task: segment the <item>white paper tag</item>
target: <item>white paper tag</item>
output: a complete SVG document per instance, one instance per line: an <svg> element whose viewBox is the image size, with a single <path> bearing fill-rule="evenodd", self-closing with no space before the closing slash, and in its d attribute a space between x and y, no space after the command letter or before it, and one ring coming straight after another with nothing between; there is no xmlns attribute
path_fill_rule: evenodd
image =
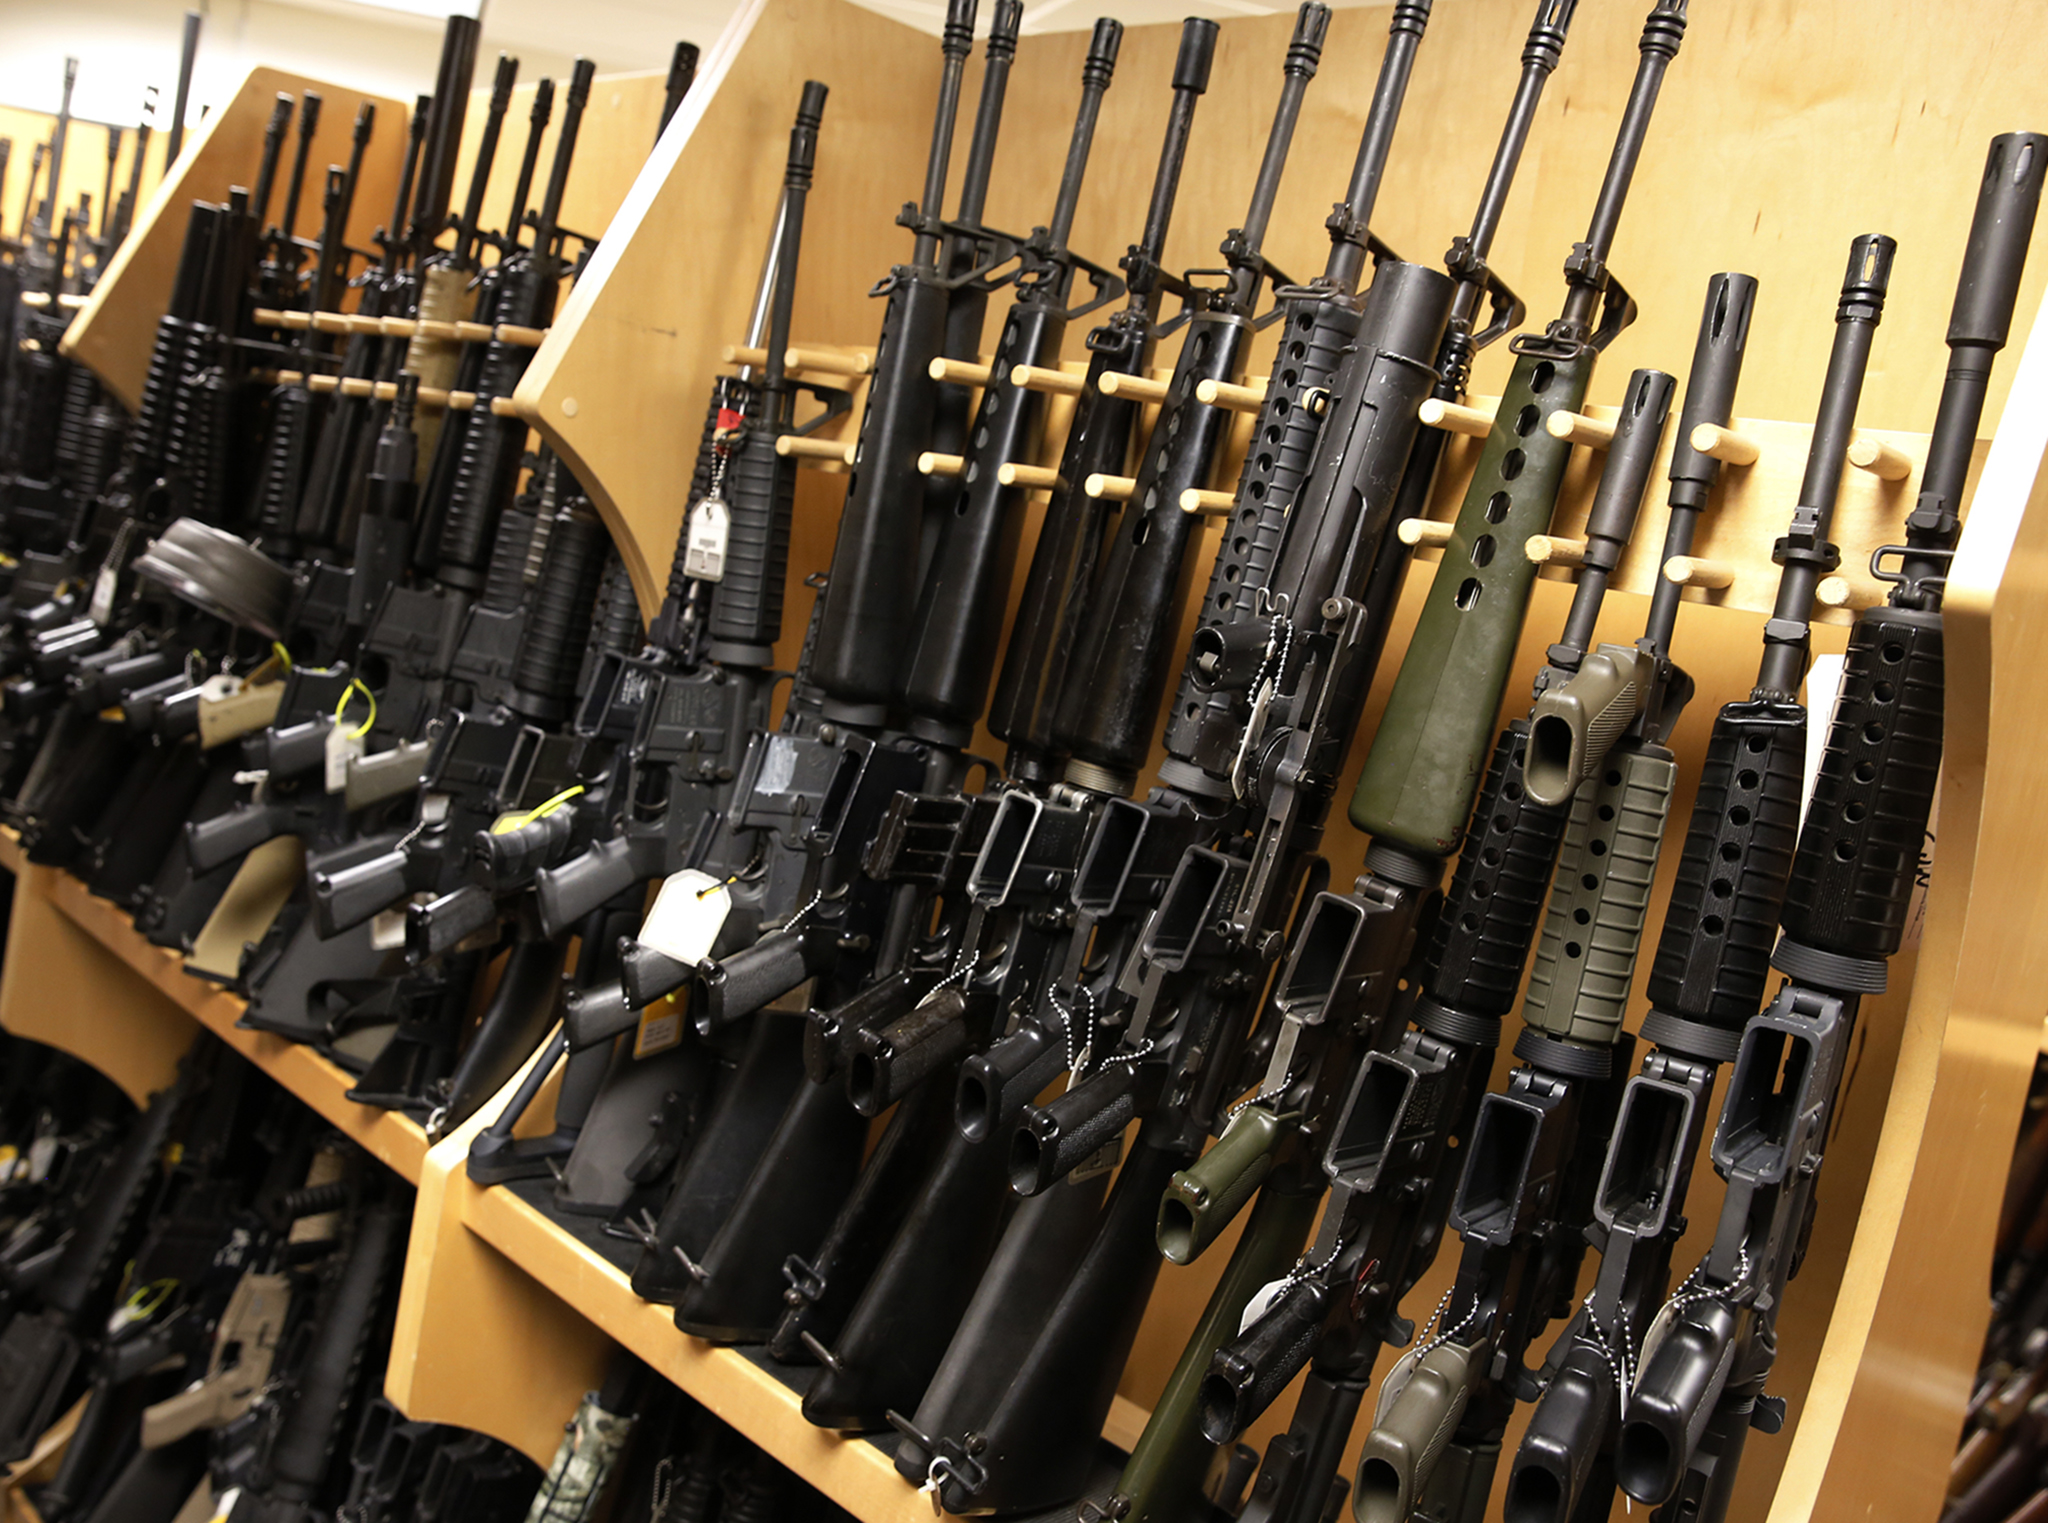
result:
<svg viewBox="0 0 2048 1523"><path fill-rule="evenodd" d="M1265 1283L1249 1300L1242 1315L1238 1331L1240 1338L1265 1315L1289 1283L1285 1277Z"/></svg>
<svg viewBox="0 0 2048 1523"><path fill-rule="evenodd" d="M696 579L715 582L722 580L728 539L729 513L722 500L714 495L699 500L691 510L685 556L685 575Z"/></svg>
<svg viewBox="0 0 2048 1523"><path fill-rule="evenodd" d="M406 945L406 908L402 905L376 913L369 924L372 949L379 951L400 950Z"/></svg>
<svg viewBox="0 0 2048 1523"><path fill-rule="evenodd" d="M1837 655L1821 655L1813 660L1806 679L1806 704L1808 715L1800 813L1802 821L1810 802L1825 751L1844 671L1844 657Z"/></svg>
<svg viewBox="0 0 2048 1523"><path fill-rule="evenodd" d="M350 728L345 721L338 720L330 726L325 741L325 756L324 779L326 791L330 793L340 792L346 787L348 779L348 765L350 761L363 755L363 738L350 735Z"/></svg>
<svg viewBox="0 0 2048 1523"><path fill-rule="evenodd" d="M640 943L665 956L693 967L707 956L733 905L729 888L723 881L695 869L685 869L666 879L637 937Z"/></svg>
<svg viewBox="0 0 2048 1523"><path fill-rule="evenodd" d="M118 588L118 573L110 563L102 567L97 574L89 606L89 618L96 624L105 625L111 617Z"/></svg>

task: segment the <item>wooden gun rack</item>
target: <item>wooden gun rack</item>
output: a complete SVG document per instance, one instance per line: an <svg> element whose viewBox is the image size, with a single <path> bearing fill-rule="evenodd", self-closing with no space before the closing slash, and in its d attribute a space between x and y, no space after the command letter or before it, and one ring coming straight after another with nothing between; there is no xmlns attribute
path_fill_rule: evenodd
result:
<svg viewBox="0 0 2048 1523"><path fill-rule="evenodd" d="M2048 899L2034 836L2041 723L2031 680L2048 656L2048 329L2046 232L2023 287L2014 341L1995 378L1966 530L1947 585L1947 753L1919 943L1894 961L1891 993L1866 1003L1810 1250L1788 1293L1774 1391L1792 1402L1787 1432L1749 1444L1731 1518L1793 1520L1934 1515L1988 1314L1991 1229L2042 1026ZM1695 24L1668 80L1612 262L1644 309L1603 360L1594 397L1614 397L1637 364L1684 373L1707 275L1731 267L1757 274L1762 288L1721 484L1700 525L1673 651L1700 688L1676 733L1683 818L1715 708L1749 688L1776 573L1769 554L1794 505L1848 237L1876 227L1900 238L1899 259L1833 531L1844 558L1817 614L1816 648L1838 651L1853 612L1881 596L1868 556L1902 534L1946 357L1941 341L1986 142L2033 110L2038 59L2008 44L2003 0L1963 0L1933 49L1908 5L1885 15L1735 0ZM616 218L510 402L572 466L608 521L647 607L665 579L709 385L722 365L761 358L728 346L747 311L782 172L782 130L807 75L831 83L793 328L800 367L850 380L856 408L790 451L815 466L799 480L783 664L793 662L811 575L826 566L866 368L881 308L864 293L907 247L890 214L921 177L937 58L930 39L843 0L749 0L704 58L697 84L639 176L617 175ZM803 1425L793 1391L753 1356L688 1340L597 1251L509 1190L475 1189L461 1164L492 1108L432 1148L380 1113L347 1125L420 1188L387 1391L409 1415L494 1432L543 1461L616 1339L869 1523L926 1515L880 1448ZM183 1009L242 1045L222 1002L78 887L29 871L0 991L0 1023L88 1056L140 1095L167 1073ZM1374 231L1416 259L1464 226L1510 92L1526 18L1520 0L1479 0L1438 14L1421 52ZM1634 62L1637 13L1582 14L1536 126L1493 264L1542 322L1558 299L1558 262L1580 234ZM1199 113L1167 263L1203 266L1240 211L1291 17L1227 20L1210 93ZM1341 11L1300 127L1267 254L1291 272L1321 267L1323 209L1340 194L1385 28L1380 10ZM1097 138L1131 150L1098 154L1073 235L1077 248L1121 249L1149 181L1178 29L1130 30ZM1060 165L1039 148L1065 126L1085 33L1027 38L1013 74L990 222L1027 228L1043 216ZM1505 708L1516 711L1563 612L1608 408L1549 420L1578 443L1552 534L1524 549L1544 562ZM172 237L152 226L71 329L71 352L136 382L167 279L141 283ZM1460 435L1449 446L1365 726L1375 723L1432 567L1431 526L1454 512L1508 360L1501 345L1481 356L1473 397L1429 420ZM1130 1441L1231 1245L1226 1239L1190 1268L1164 1272L1106 1432ZM1185 506L1203 513L1198 569L1223 537L1259 391L1256 375L1207 399L1238 414L1216 477ZM1660 564L1661 490L1613 581L1597 638L1633 640ZM348 1108L309 1053L254 1044L244 1049L330 1116ZM1055 466L1081 365L1041 371L1052 405L1042 458L1010 464L1033 487ZM1691 1262L1717 1213L1719 1182L1702 1166L1677 1265ZM205 131L227 143L238 111L291 84L257 74ZM1362 842L1339 815L1324 845L1340 882L1358 867ZM149 219L202 189L191 149ZM1409 1303L1426 1311L1451 1275L1447 1253ZM1679 852L1666 850L1652 917L1660 925ZM1285 1395L1246 1440L1260 1446L1292 1407ZM1872 149L1867 158L1800 147L1822 141Z"/></svg>

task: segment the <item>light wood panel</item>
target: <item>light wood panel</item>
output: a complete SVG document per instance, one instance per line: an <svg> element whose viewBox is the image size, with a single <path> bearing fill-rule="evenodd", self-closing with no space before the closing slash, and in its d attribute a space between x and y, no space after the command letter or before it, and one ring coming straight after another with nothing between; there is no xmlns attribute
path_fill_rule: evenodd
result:
<svg viewBox="0 0 2048 1523"><path fill-rule="evenodd" d="M310 87L324 98L295 230L303 237L317 236L322 213L319 178L328 164L346 164L358 100L368 99L377 107L377 126L365 155L348 229L351 244L367 249L373 231L388 219L403 156L409 105L268 67L252 67L230 98L189 137L176 164L138 212L132 233L65 336L62 352L89 366L131 413L137 409L157 322L168 304L192 200L224 201L233 186L253 187L272 102L280 91L298 97ZM296 146L296 111L292 136L287 139L281 181ZM283 184L273 195L273 216L283 213Z"/></svg>
<svg viewBox="0 0 2048 1523"><path fill-rule="evenodd" d="M345 1096L353 1081L342 1069L309 1047L237 1026L245 1001L184 971L180 955L147 941L124 911L91 895L81 881L49 868L21 864L11 830L2 835L10 850L0 863L18 871L9 947L22 935L33 954L8 958L0 977L0 1026L73 1052L106 1073L138 1100L166 1084L177 1056L190 1044L192 1020L212 1031L409 1182L418 1180L427 1142L419 1125L401 1114L358 1104ZM112 990L103 1000L95 992L103 983Z"/></svg>
<svg viewBox="0 0 2048 1523"><path fill-rule="evenodd" d="M30 866L18 874L7 934L8 954L0 971L0 1025L15 1035L57 1048L86 1062L114 1081L140 1107L174 1080L177 1062L198 1035L198 1027L185 1013L118 960L107 957L99 941L56 908L48 893L54 869Z"/></svg>
<svg viewBox="0 0 2048 1523"><path fill-rule="evenodd" d="M421 1170L385 1386L386 1395L411 1419L453 1423L490 1434L525 1453L544 1468L551 1462L565 1424L585 1390L600 1386L612 1342L589 1306L571 1306L531 1261L546 1256L523 1241L508 1248L520 1255L518 1263L469 1227L464 1206L478 1191L468 1180L465 1165L472 1140L503 1107L492 1103L427 1151Z"/></svg>

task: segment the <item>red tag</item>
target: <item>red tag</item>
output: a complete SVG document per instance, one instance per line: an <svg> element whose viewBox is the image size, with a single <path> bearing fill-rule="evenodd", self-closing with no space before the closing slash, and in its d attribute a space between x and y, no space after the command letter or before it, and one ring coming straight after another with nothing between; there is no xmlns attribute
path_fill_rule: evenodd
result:
<svg viewBox="0 0 2048 1523"><path fill-rule="evenodd" d="M721 432L730 432L738 429L743 424L743 412L721 406L718 412L716 428Z"/></svg>

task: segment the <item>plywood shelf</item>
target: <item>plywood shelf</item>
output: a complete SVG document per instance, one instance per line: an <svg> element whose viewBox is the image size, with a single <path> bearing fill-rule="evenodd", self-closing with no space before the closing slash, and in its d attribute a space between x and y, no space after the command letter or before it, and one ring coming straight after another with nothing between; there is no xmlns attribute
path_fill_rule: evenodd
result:
<svg viewBox="0 0 2048 1523"><path fill-rule="evenodd" d="M84 884L67 874L25 862L15 831L0 831L0 862L17 876L16 913L25 898L45 901L183 1012L255 1063L337 1128L410 1183L417 1184L428 1145L423 1129L408 1116L356 1103L345 1097L354 1080L338 1066L314 1050L271 1034L237 1027L245 1004L241 998L186 973L179 954L147 941L123 910L90 894ZM118 1078L121 1059L88 1040L68 1049ZM104 1043L118 1046L125 1037L115 1030L100 1031Z"/></svg>

